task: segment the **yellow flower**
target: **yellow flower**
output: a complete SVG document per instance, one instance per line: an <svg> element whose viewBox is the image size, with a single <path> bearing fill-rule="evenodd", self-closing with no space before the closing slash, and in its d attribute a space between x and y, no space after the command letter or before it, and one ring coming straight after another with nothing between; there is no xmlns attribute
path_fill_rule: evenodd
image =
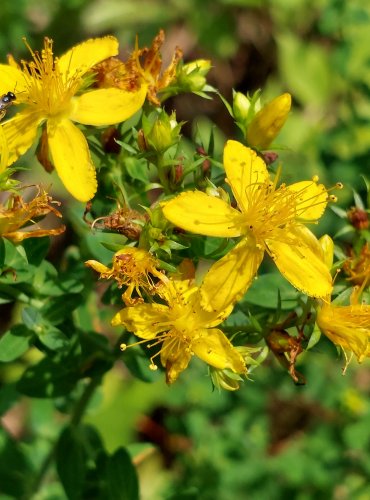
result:
<svg viewBox="0 0 370 500"><path fill-rule="evenodd" d="M168 279L163 273L157 270L159 263L152 255L145 250L131 247L125 247L114 254L112 269L94 260L88 260L84 264L100 273L100 277L106 279L115 279L120 289L123 286L127 286L127 291L121 296L126 305L131 305L143 301L140 288L144 290L148 293L152 293L155 289L156 285L153 279L150 275L153 275L161 281L167 281ZM134 290L138 293L139 298L132 298L132 294Z"/></svg>
<svg viewBox="0 0 370 500"><path fill-rule="evenodd" d="M232 190L239 209L234 208L222 199L210 196L202 192L186 192L163 204L164 216L174 224L188 231L209 236L233 238L242 237L241 241L227 254L212 266L205 278L207 293L203 293L202 305L208 310L223 308L241 298L249 286L259 267L265 252L269 254L285 278L298 289L311 296L322 297L329 295L332 289L331 276L323 261L322 250L315 236L305 227L303 223L314 223L321 217L327 204L328 194L323 185L317 184L316 180L299 182L289 186L283 184L277 189L276 182L271 182L265 163L254 151L235 141L228 141L224 151L224 163L228 182Z"/></svg>
<svg viewBox="0 0 370 500"><path fill-rule="evenodd" d="M362 362L364 358L370 356L370 305L359 304L358 299L362 289L355 286L351 298L351 305L343 306L332 303L330 294L326 297L317 312L316 322L324 334L335 344L342 348L346 357L348 352L356 355L358 362ZM319 240L324 251L325 259L330 268L332 264L334 246L330 237L326 235Z"/></svg>
<svg viewBox="0 0 370 500"><path fill-rule="evenodd" d="M160 30L159 34L155 37L150 48L145 47L139 50L136 40L136 47L126 62L122 62L117 58L111 58L95 67L98 75L98 85L103 87L107 86L114 87L131 91L137 91L144 86L147 90L147 96L149 101L156 106L160 106L160 101L157 94L169 86L176 76L176 70L178 63L182 56L182 52L177 46L170 63L166 69L162 72L162 58L160 50L165 38L164 31Z"/></svg>
<svg viewBox="0 0 370 500"><path fill-rule="evenodd" d="M193 354L197 356L212 367L219 369L229 369L235 373L242 374L246 372L245 364L242 356L233 346L221 330L215 327L225 320L231 312L231 308L209 312L202 309L200 305L200 289L186 280L184 281L171 281L160 286L158 293L167 305L154 303L150 304L140 304L122 309L112 320L112 326L122 325L128 330L133 332L145 342L152 341L149 347L161 344L160 351L151 358L151 369L157 369L153 358L160 356L161 364L165 368L167 383L171 384L177 379L180 373L186 369ZM120 347L124 350L128 346L124 344Z"/></svg>
<svg viewBox="0 0 370 500"><path fill-rule="evenodd" d="M60 218L61 214L52 204L60 205L60 203L55 201L41 188L37 195L29 202L25 202L20 195L14 194L10 195L6 207L0 204L0 235L15 242L19 242L27 238L34 237L41 237L51 235L58 235L64 232L66 226L62 225L58 228L52 229L37 229L33 228L28 230L23 226L35 225L33 219L42 217L52 213Z"/></svg>
<svg viewBox="0 0 370 500"><path fill-rule="evenodd" d="M255 116L248 127L247 134L247 141L250 146L259 149L266 149L279 133L287 118L291 107L291 97L289 93L284 93L266 104Z"/></svg>
<svg viewBox="0 0 370 500"><path fill-rule="evenodd" d="M143 105L147 88L138 88L134 93L112 88L98 89L87 91L86 82L92 82L91 69L94 65L118 52L118 42L114 37L108 36L100 39L91 39L74 47L59 58L54 58L52 40L45 38L42 53L30 51L33 59L29 62L22 61L20 68L11 57L8 65L0 65L0 94L12 89L16 95L15 104L22 104L22 109L15 116L1 125L7 142L8 154L8 165L12 164L20 156L26 152L36 140L38 128L46 123L47 144L56 170L67 190L78 200L87 201L93 197L97 188L95 169L91 159L87 142L82 132L72 122L88 125L101 126L120 122L130 117ZM88 72L90 72L90 80L86 80Z"/></svg>

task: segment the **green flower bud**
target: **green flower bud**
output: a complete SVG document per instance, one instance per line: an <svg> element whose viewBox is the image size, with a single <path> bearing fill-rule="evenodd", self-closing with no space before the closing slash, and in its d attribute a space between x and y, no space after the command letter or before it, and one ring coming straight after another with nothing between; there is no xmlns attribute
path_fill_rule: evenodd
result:
<svg viewBox="0 0 370 500"><path fill-rule="evenodd" d="M182 66L177 74L176 83L181 89L182 91L193 92L198 92L204 90L204 87L207 85L206 76L211 68L211 64L210 60L198 59Z"/></svg>
<svg viewBox="0 0 370 500"><path fill-rule="evenodd" d="M251 101L247 96L240 92L234 92L233 99L233 104L232 108L234 117L236 121L242 124L246 124L248 120L250 114L251 108Z"/></svg>
<svg viewBox="0 0 370 500"><path fill-rule="evenodd" d="M145 138L145 142L148 149L152 149L157 152L163 152L179 141L180 135L181 123L177 123L175 114L174 113L168 116L163 110L154 122L150 130L146 134L144 130Z"/></svg>

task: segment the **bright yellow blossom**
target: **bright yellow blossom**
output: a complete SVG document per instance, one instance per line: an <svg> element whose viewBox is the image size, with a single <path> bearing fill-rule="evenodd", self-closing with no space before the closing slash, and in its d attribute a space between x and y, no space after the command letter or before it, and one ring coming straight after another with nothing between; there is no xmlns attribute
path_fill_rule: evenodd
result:
<svg viewBox="0 0 370 500"><path fill-rule="evenodd" d="M259 267L265 252L269 254L283 275L296 288L313 297L326 297L332 290L331 276L323 261L322 250L315 236L303 224L316 222L324 212L328 199L327 191L323 185L317 184L316 180L299 182L289 186L283 184L277 189L277 175L274 183L271 181L265 164L261 158L252 150L235 141L228 141L224 151L224 163L227 179L238 205L238 210L220 198L210 196L202 192L186 192L163 204L164 216L174 224L188 231L209 236L233 238L242 237L241 241L227 254L213 265L206 276L204 282L207 293L203 293L202 305L208 310L219 309L241 298L249 286Z"/></svg>
<svg viewBox="0 0 370 500"><path fill-rule="evenodd" d="M151 368L156 369L154 358L158 355L166 372L167 383L171 384L177 379L180 373L186 369L193 355L197 356L212 367L222 370L228 369L237 374L244 374L246 370L245 363L242 356L230 342L221 330L215 327L225 320L231 312L232 307L208 312L200 307L200 289L187 279L183 281L170 281L166 284L162 284L157 291L159 295L168 305L153 303L149 304L145 303L122 309L111 321L114 326L122 325L129 331L133 332L145 342L150 342L149 346L161 345L159 352L151 358ZM120 347L126 349L126 345Z"/></svg>
<svg viewBox="0 0 370 500"><path fill-rule="evenodd" d="M115 279L120 289L123 285L128 287L122 296L123 301L127 305L131 305L143 301L142 297L141 288L148 293L153 293L156 285L154 280L150 275L154 276L161 281L168 281L164 274L157 269L159 263L155 257L145 250L132 247L124 247L113 255L113 266L110 268L95 260L88 260L84 264L100 273L100 278L111 279ZM134 289L138 295L138 298L132 298L132 294Z"/></svg>
<svg viewBox="0 0 370 500"><path fill-rule="evenodd" d="M26 152L36 140L38 128L44 124L47 137L47 143L53 164L66 189L78 200L87 201L93 197L97 188L95 169L91 159L87 142L81 130L75 126L73 122L89 125L101 126L120 122L130 117L143 105L147 88L139 88L132 92L111 88L88 90L86 86L86 76L93 66L99 62L118 53L118 41L112 35L97 39L91 39L74 47L59 58L54 58L52 40L45 38L44 47L41 53L35 52L29 47L32 57L30 62L22 61L19 67L11 57L8 65L0 65L0 94L12 90L16 95L15 104L22 104L22 109L15 116L1 125L8 147L8 165L12 164L20 156Z"/></svg>
<svg viewBox="0 0 370 500"><path fill-rule="evenodd" d="M40 237L52 235L59 235L65 231L65 226L61 224L58 228L48 229L35 228L36 225L33 219L43 217L51 212L59 218L63 215L52 205L60 205L60 203L52 200L45 190L40 188L38 193L31 201L27 202L18 194L11 194L5 205L0 204L0 236L17 243L27 238L36 237Z"/></svg>

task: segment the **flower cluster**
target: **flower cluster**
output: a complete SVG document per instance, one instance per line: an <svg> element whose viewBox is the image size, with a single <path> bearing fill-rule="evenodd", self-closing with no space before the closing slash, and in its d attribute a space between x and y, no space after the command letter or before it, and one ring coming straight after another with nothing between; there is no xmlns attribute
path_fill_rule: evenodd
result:
<svg viewBox="0 0 370 500"><path fill-rule="evenodd" d="M0 64L0 188L12 192L0 207L0 235L18 244L26 238L61 234L66 227L26 229L48 213L63 217L50 195L41 186L33 200L25 201L19 193L18 181L9 179L18 167L9 168L37 143L36 157L48 172L55 169L66 190L78 201L88 203L81 221L84 232L112 235L104 244L95 253L85 264L111 283L109 298L120 307L110 323L141 339L132 343L124 338L118 343L123 351L138 345L144 346L151 370L164 369L167 383L173 384L195 356L206 364L213 385L235 391L271 351L297 384L305 379L294 367L299 354L313 345L310 340L318 328L347 355L354 353L359 362L370 355L370 306L365 303L370 273L367 210L354 208L346 215L360 243L351 247L342 262L348 277L343 286L346 293L355 284L349 304L337 303L333 275L333 243L327 238L319 240L312 228L324 215L328 204L337 200L332 190L342 188L341 182L329 189L320 183L317 175L287 185L274 143L289 115L292 100L289 93L284 93L265 104L260 90L250 96L234 91L232 104L221 98L243 136L240 140L229 139L222 144L223 158L217 156L213 135L207 144L197 137L197 144L190 145L181 135L184 122L177 121L175 109L166 109L168 98L188 91L207 99L215 89L206 82L211 62L204 59L183 63L181 49L176 47L168 66L163 68L161 50L165 35L161 30L150 47L139 48L138 39L132 53L125 59L120 59L118 40L112 36L88 40L72 48L60 57L55 57L52 39L45 38L42 51L34 51L25 41L31 59L18 63L10 56L7 64ZM268 276L276 280L276 307L260 301L258 310L253 310L253 289L258 275L263 276L270 265L266 255L274 263ZM295 303L282 309L280 287L288 286L295 294ZM92 214L94 222L87 222L87 214ZM107 251L114 252L110 264Z"/></svg>

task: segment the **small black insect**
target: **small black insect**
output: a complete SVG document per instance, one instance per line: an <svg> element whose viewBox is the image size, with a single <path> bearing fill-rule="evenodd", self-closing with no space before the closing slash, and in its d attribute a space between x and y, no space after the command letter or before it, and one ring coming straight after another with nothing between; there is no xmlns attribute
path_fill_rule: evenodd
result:
<svg viewBox="0 0 370 500"><path fill-rule="evenodd" d="M7 110L13 103L13 102L16 98L15 94L13 92L9 92L5 94L3 94L0 98L0 121L6 114Z"/></svg>

